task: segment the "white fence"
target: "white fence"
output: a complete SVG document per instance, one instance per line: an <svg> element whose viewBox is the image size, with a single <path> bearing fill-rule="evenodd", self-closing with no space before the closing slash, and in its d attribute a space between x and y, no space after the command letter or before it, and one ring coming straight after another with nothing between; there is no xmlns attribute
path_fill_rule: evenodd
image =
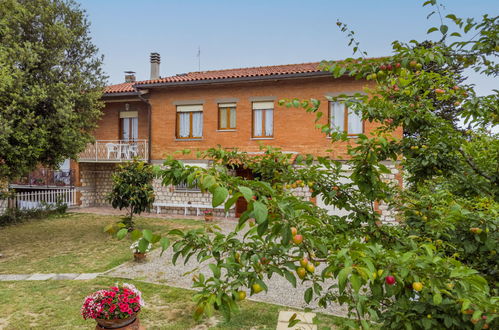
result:
<svg viewBox="0 0 499 330"><path fill-rule="evenodd" d="M66 189L57 189L41 191L29 192L20 192L15 194L14 199L15 206L19 209L30 209L41 208L45 205L54 205L58 202L65 204L69 207L76 205L76 189L72 188Z"/></svg>

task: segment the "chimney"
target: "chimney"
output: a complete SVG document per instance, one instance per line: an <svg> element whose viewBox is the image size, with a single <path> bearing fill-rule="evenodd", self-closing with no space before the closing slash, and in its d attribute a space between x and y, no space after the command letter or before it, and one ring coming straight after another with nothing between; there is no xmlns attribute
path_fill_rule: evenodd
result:
<svg viewBox="0 0 499 330"><path fill-rule="evenodd" d="M136 81L135 71L125 71L125 82L128 83L132 83Z"/></svg>
<svg viewBox="0 0 499 330"><path fill-rule="evenodd" d="M160 77L160 54L155 52L154 52L150 54L150 61L151 65L150 78L152 80L159 79Z"/></svg>

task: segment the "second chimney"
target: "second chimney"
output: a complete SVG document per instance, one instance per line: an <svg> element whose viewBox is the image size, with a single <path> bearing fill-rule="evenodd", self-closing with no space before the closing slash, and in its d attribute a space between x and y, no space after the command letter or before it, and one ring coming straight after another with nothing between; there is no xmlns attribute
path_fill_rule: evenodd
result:
<svg viewBox="0 0 499 330"><path fill-rule="evenodd" d="M160 78L160 54L155 52L154 52L150 54L150 62L151 66L150 77L151 80L155 80Z"/></svg>
<svg viewBox="0 0 499 330"><path fill-rule="evenodd" d="M133 71L125 71L125 82L128 83L135 82L136 80L135 72Z"/></svg>

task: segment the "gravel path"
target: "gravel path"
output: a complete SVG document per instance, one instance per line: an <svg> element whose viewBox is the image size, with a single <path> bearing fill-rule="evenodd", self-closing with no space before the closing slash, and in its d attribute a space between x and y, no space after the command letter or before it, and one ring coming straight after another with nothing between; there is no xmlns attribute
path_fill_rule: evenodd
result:
<svg viewBox="0 0 499 330"><path fill-rule="evenodd" d="M165 284L171 286L192 289L192 274L188 275L182 275L199 266L199 271L208 276L212 274L208 267L209 261L199 264L193 256L185 266L180 257L177 261L176 267L171 263L173 253L171 248L160 257L160 250L155 250L150 253L146 262L142 263L128 262L117 267L104 274L108 276L128 278ZM274 274L270 280L265 280L269 288L268 293L262 292L256 295L250 296L252 300L265 302L298 308L303 308L308 307L317 312L322 312L339 316L346 316L346 309L338 305L331 305L326 309L318 308L313 300L309 306L303 301L304 293L308 286L303 285L299 285L295 288L284 278ZM217 223L226 233L232 230L236 224L234 221L217 221ZM316 271L320 273L321 267L319 266Z"/></svg>

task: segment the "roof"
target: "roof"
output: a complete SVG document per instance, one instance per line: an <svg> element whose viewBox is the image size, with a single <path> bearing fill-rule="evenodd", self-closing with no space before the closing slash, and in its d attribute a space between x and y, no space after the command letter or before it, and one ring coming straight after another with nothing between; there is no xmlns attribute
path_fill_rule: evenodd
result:
<svg viewBox="0 0 499 330"><path fill-rule="evenodd" d="M149 80L138 82L137 85L146 84L169 83L193 81L212 80L218 80L234 78L256 77L280 75L321 72L322 71L319 67L320 62L311 62L313 63L290 64L285 65L265 66L245 68L218 70L208 71L192 72L153 80Z"/></svg>
<svg viewBox="0 0 499 330"><path fill-rule="evenodd" d="M135 90L133 86L134 85L133 81L128 83L123 83L114 85L106 86L104 89L104 93L108 94L125 93L135 92Z"/></svg>
<svg viewBox="0 0 499 330"><path fill-rule="evenodd" d="M148 80L131 83L122 83L105 87L104 92L106 94L128 93L135 92L134 86L140 88L141 85L171 83L192 82L210 80L219 80L235 78L246 78L259 77L300 74L313 73L319 73L323 71L319 68L320 62L310 62L312 63L290 64L285 65L265 66L243 68L219 70L192 72L162 78L153 80Z"/></svg>

